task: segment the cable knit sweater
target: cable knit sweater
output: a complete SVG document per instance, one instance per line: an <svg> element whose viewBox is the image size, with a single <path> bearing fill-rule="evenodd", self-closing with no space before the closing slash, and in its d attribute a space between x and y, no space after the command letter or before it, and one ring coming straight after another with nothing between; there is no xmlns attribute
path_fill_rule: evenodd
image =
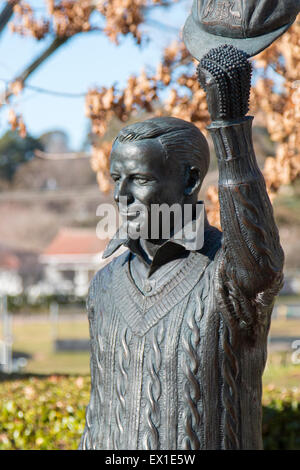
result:
<svg viewBox="0 0 300 470"><path fill-rule="evenodd" d="M266 360L267 338L274 298L281 287L283 256L270 202L266 192L265 184L256 162L251 139L252 117L229 124L213 123L210 127L218 158L219 168L219 192L222 233L209 225L205 233L205 243L201 251L191 252L168 272L168 276L155 288L147 292L139 289L133 280L130 269L131 255L129 251L116 258L96 274L91 284L87 303L91 338L91 396L86 415L86 424L80 445L81 449L262 449L261 424L261 380Z"/></svg>

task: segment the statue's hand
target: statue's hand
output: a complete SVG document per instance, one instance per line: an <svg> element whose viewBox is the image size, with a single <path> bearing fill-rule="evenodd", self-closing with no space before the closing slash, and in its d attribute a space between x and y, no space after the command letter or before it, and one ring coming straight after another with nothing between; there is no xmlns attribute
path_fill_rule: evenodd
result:
<svg viewBox="0 0 300 470"><path fill-rule="evenodd" d="M241 118L247 114L249 107L249 99L251 83L251 65L248 60L248 57L246 53L228 45L224 45L214 49L212 49L203 57L198 66L198 79L200 84L207 93L207 102L212 121L221 120L229 120Z"/></svg>

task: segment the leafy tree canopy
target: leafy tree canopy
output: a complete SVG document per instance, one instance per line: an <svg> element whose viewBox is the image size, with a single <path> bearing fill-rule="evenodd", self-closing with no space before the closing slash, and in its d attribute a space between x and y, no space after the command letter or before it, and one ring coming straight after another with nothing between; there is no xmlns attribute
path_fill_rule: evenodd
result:
<svg viewBox="0 0 300 470"><path fill-rule="evenodd" d="M11 182L18 167L23 164L31 160L34 156L34 150L37 149L43 150L44 148L42 143L38 140L28 135L24 139L15 131L7 131L0 140L0 178Z"/></svg>

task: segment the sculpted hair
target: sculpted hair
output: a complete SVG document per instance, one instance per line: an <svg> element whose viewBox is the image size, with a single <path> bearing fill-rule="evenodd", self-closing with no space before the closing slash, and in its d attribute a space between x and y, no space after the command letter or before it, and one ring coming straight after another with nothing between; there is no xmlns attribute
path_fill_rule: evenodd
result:
<svg viewBox="0 0 300 470"><path fill-rule="evenodd" d="M163 147L167 160L174 159L183 164L183 169L187 165L197 167L200 171L202 181L208 170L210 160L208 144L204 136L194 124L188 122L177 118L169 117L158 117L135 123L124 128L120 131L114 142L119 142L121 143L139 141L147 139L157 139Z"/></svg>

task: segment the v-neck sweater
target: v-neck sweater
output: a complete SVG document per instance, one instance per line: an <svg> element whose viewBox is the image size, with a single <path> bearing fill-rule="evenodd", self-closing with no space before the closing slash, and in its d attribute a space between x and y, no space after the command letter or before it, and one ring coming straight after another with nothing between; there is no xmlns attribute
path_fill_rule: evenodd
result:
<svg viewBox="0 0 300 470"><path fill-rule="evenodd" d="M202 250L189 253L187 257L170 271L164 280L148 292L142 292L134 282L130 273L128 251L116 258L96 274L91 284L87 304L91 341L91 396L86 415L86 424L80 445L80 449L186 449L262 449L261 419L262 377L267 355L267 339L274 300L282 285L283 255L264 181L256 162L251 139L251 119L246 119L239 123L215 125L211 130L219 160L219 192L222 233L215 229L211 230Z"/></svg>

